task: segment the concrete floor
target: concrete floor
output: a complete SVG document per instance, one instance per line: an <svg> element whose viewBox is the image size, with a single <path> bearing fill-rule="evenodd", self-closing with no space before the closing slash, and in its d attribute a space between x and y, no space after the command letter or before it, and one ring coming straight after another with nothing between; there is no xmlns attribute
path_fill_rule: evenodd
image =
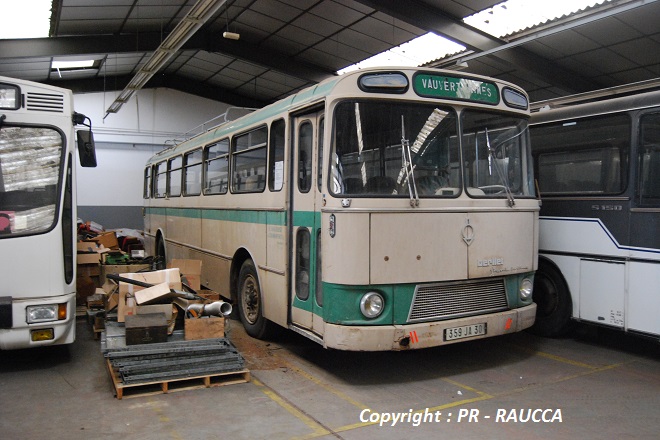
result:
<svg viewBox="0 0 660 440"><path fill-rule="evenodd" d="M414 439L418 438L485 439L658 439L660 427L660 344L590 327L581 328L569 339L544 339L525 333L412 352L360 353L328 351L289 331L276 342L258 341L247 337L238 321L229 321L228 336L245 357L252 379L247 383L147 396L136 394L118 401L115 397L99 346L86 320L79 319L77 341L70 347L0 352L0 436L3 440L26 439L144 439ZM399 418L394 426L391 420L381 426L378 417L387 418L386 412Z"/></svg>

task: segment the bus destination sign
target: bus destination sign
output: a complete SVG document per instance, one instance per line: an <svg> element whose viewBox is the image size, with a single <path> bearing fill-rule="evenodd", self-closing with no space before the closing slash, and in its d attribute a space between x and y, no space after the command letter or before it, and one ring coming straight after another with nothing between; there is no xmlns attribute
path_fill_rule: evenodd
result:
<svg viewBox="0 0 660 440"><path fill-rule="evenodd" d="M450 99L463 100L491 104L499 104L499 94L497 86L493 83L464 78L430 74L417 74L414 79L413 84L414 91L419 95L425 97Z"/></svg>

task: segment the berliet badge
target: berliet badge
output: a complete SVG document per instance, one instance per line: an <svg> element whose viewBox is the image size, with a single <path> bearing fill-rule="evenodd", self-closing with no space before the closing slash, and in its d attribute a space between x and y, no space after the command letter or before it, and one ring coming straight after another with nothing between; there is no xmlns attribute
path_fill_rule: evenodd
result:
<svg viewBox="0 0 660 440"><path fill-rule="evenodd" d="M472 226L470 224L470 220L466 218L466 224L463 229L462 232L462 237L467 246L470 246L472 242L474 239L474 230Z"/></svg>

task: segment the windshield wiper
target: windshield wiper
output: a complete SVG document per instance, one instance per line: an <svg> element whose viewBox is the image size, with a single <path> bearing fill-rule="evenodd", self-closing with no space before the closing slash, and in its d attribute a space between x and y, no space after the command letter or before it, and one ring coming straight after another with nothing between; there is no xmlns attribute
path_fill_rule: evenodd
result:
<svg viewBox="0 0 660 440"><path fill-rule="evenodd" d="M401 116L402 124L402 136L401 140L402 150L402 167L405 171L406 177L410 198L410 203L411 207L415 207L419 206L419 199L414 174L414 164L413 166L409 140L405 136L405 132L404 115Z"/></svg>
<svg viewBox="0 0 660 440"><path fill-rule="evenodd" d="M507 197L509 207L513 207L515 204L515 200L512 193L506 174L497 160L493 157L496 149L492 148L490 142L489 136L487 127L485 128L486 144L488 152L488 159L489 175L492 176L492 166L494 161L496 171L498 176L504 187ZM499 143L498 147L503 144L504 143Z"/></svg>

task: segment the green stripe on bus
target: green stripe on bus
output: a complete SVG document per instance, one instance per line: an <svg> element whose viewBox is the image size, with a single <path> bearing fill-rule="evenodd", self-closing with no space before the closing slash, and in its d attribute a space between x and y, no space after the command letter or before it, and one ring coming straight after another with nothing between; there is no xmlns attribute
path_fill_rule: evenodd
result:
<svg viewBox="0 0 660 440"><path fill-rule="evenodd" d="M319 212L307 211L295 211L293 215L293 223L294 227L304 226L312 228L315 225L320 226L321 222L321 216Z"/></svg>
<svg viewBox="0 0 660 440"><path fill-rule="evenodd" d="M278 211L260 211L238 210L205 209L195 208L165 208L154 207L145 209L147 214L188 218L201 218L205 219L260 224L277 225L282 226L286 225L286 212Z"/></svg>

